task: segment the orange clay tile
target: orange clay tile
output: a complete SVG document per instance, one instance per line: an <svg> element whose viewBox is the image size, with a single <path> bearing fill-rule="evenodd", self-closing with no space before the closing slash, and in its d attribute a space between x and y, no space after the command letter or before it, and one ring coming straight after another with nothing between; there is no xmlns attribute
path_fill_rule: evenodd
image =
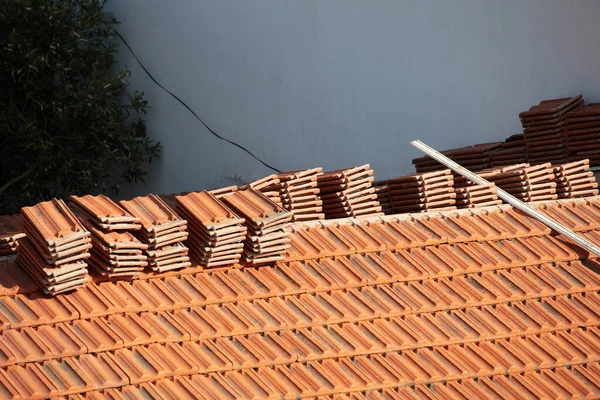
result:
<svg viewBox="0 0 600 400"><path fill-rule="evenodd" d="M185 221L180 218L159 196L149 194L148 196L142 197L137 197L131 200L121 201L120 204L123 208L134 216L140 219L143 229L150 233L158 233L174 227L185 225Z"/></svg>
<svg viewBox="0 0 600 400"><path fill-rule="evenodd" d="M0 273L0 393L7 398L69 397L74 398L297 398L301 396L334 399L437 398L590 398L600 396L600 263L524 215L503 206L488 209L335 221L294 227L290 231L292 259L257 267L228 266L215 270L192 269L162 274L145 274L135 281L91 282L79 291L49 298L28 286L25 280ZM597 199L553 202L543 206L593 240L600 241L595 215Z"/></svg>
<svg viewBox="0 0 600 400"><path fill-rule="evenodd" d="M187 210L203 225L210 229L216 229L222 226L226 226L243 223L244 219L240 218L213 195L207 191L190 193L182 196L176 196L176 202L181 205Z"/></svg>
<svg viewBox="0 0 600 400"><path fill-rule="evenodd" d="M86 237L90 235L67 207L62 200L54 199L51 201L40 203L30 207L23 207L21 211L24 219L34 227L39 235L45 242L49 246L56 247L74 240Z"/></svg>
<svg viewBox="0 0 600 400"><path fill-rule="evenodd" d="M135 224L139 223L140 219L131 215L106 196L102 195L94 196L90 195L82 196L70 196L70 201L73 203L96 221L102 224L116 224L120 223Z"/></svg>
<svg viewBox="0 0 600 400"><path fill-rule="evenodd" d="M224 201L231 206L250 222L257 226L267 226L285 217L286 211L253 189L247 189L249 190L239 191L225 198Z"/></svg>
<svg viewBox="0 0 600 400"><path fill-rule="evenodd" d="M21 226L21 221L22 217L16 213L15 215L5 216L0 216L0 244L3 243L13 242L26 236Z"/></svg>

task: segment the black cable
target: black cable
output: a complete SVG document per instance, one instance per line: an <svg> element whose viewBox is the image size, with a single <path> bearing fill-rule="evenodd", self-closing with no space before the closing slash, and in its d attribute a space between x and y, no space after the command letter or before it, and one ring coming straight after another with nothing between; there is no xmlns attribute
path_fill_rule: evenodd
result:
<svg viewBox="0 0 600 400"><path fill-rule="evenodd" d="M115 30L115 34L121 39L144 71L154 83L169 94L189 111L206 129L216 137L239 148L254 158L266 167L278 173L281 171L269 165L240 144L237 143L225 138L218 134L207 125L188 105L177 96L157 81L140 60L128 43L119 32Z"/></svg>

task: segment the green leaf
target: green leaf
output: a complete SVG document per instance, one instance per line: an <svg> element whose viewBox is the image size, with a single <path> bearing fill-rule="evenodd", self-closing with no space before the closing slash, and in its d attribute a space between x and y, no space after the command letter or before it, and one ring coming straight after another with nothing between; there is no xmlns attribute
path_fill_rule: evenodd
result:
<svg viewBox="0 0 600 400"><path fill-rule="evenodd" d="M147 173L146 165L160 155L160 143L152 141L148 136L145 123L139 116L145 114L149 106L142 93L134 90L128 93L130 71L114 69L114 54L119 48L113 34L118 21L103 10L106 0L22 0L0 2L0 116L0 187L31 170L29 174L0 192L0 214L14 212L21 206L74 193L80 194L119 189L121 182L142 182Z"/></svg>

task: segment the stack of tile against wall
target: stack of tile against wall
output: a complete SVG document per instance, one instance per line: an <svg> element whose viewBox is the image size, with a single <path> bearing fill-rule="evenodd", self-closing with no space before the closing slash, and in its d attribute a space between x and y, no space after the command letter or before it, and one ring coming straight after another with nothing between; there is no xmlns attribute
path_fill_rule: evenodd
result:
<svg viewBox="0 0 600 400"><path fill-rule="evenodd" d="M480 170L490 167L491 155L495 151L501 149L503 143L499 142L493 142L464 147L443 151L442 154L466 168L470 170ZM412 160L417 173L436 171L442 170L448 168L432 158L426 155Z"/></svg>
<svg viewBox="0 0 600 400"><path fill-rule="evenodd" d="M493 167L527 163L534 165L550 162L556 164L589 159L591 168L600 166L600 103L585 104L581 94L576 96L542 101L537 105L519 114L524 133L510 136L503 142L469 146L440 152L465 167L473 171ZM416 172L424 172L440 170L446 168L427 156L412 159ZM477 154L478 148L482 154Z"/></svg>
<svg viewBox="0 0 600 400"><path fill-rule="evenodd" d="M519 164L527 162L527 151L525 145L524 134L515 134L506 139L505 142L501 143L500 147L490 152L489 156L490 158L490 167L502 166Z"/></svg>
<svg viewBox="0 0 600 400"><path fill-rule="evenodd" d="M266 197L272 201L279 206L283 207L282 200L280 195L279 186L280 180L277 174L273 174L256 180L241 186L238 190L246 190L251 188L260 192ZM232 193L233 191L227 192L218 192L217 195L226 195Z"/></svg>
<svg viewBox="0 0 600 400"><path fill-rule="evenodd" d="M7 256L17 254L19 242L19 240L27 236L21 226L22 224L22 217L18 214L13 215L0 216L0 256Z"/></svg>
<svg viewBox="0 0 600 400"><path fill-rule="evenodd" d="M553 165L553 170L555 177L554 182L557 184L556 189L558 198L574 198L590 196L594 196L599 193L597 183L594 174L589 169L589 160L585 159L580 161L557 165Z"/></svg>
<svg viewBox="0 0 600 400"><path fill-rule="evenodd" d="M230 194L239 190L238 186L234 185L222 188L218 188L208 191L217 198L221 198L222 197Z"/></svg>
<svg viewBox="0 0 600 400"><path fill-rule="evenodd" d="M188 253L188 248L182 243L188 238L187 222L179 217L159 196L148 194L150 195L135 198L127 201L121 201L120 205L127 211L140 220L142 227L136 234L137 238L143 243L148 245L146 252L149 267L155 272L162 272L184 268L191 265Z"/></svg>
<svg viewBox="0 0 600 400"><path fill-rule="evenodd" d="M322 202L318 196L319 190L317 187L317 177L322 171L321 167L311 169L283 172L265 177L254 181L240 187L240 191L251 188L260 192L276 204L291 212L293 216L293 221L303 221L324 219L325 215L322 211Z"/></svg>
<svg viewBox="0 0 600 400"><path fill-rule="evenodd" d="M503 202L498 197L495 184L481 185L475 183L461 176L457 176L454 180L454 186L457 197L456 198L456 208L468 208L492 206L501 204Z"/></svg>
<svg viewBox="0 0 600 400"><path fill-rule="evenodd" d="M374 188L377 200L382 208L381 212L387 215L393 212L387 181L384 180L382 181L373 182L373 188Z"/></svg>
<svg viewBox="0 0 600 400"><path fill-rule="evenodd" d="M550 163L546 163L533 166L526 164L520 164L512 166L494 168L476 172L481 177L496 185L518 199L525 202L548 200L554 200L558 198L556 190L557 184L554 182L555 178L552 167Z"/></svg>
<svg viewBox="0 0 600 400"><path fill-rule="evenodd" d="M17 264L34 279L46 294L54 295L79 288L89 281L87 265L84 260L90 257L89 251L92 246L89 233L72 213L62 200L53 199L47 202L42 202L30 207L23 207L21 211L23 218L23 227L27 237L20 239L19 253L17 257Z"/></svg>
<svg viewBox="0 0 600 400"><path fill-rule="evenodd" d="M272 187L279 190L283 208L292 213L293 215L292 221L299 221L318 220L326 218L322 208L323 201L318 197L319 191L317 184L317 177L322 173L322 168L309 169L279 173L278 176L280 183Z"/></svg>
<svg viewBox="0 0 600 400"><path fill-rule="evenodd" d="M395 214L418 212L424 212L432 210L455 209L456 199L457 196L453 187L454 181L453 175L449 169L444 170L424 173L419 173L387 180L387 190L392 212Z"/></svg>
<svg viewBox="0 0 600 400"><path fill-rule="evenodd" d="M208 191L189 193L185 195L175 197L176 203L176 212L181 216L186 219L188 223L187 227L190 234L187 243L196 262L205 267L212 267L239 263L244 247L244 242L248 228L242 225L246 221L237 215L222 202Z"/></svg>
<svg viewBox="0 0 600 400"><path fill-rule="evenodd" d="M97 196L88 195L84 196L71 196L69 207L91 234L92 243L91 256L87 262L91 269L98 275L107 279L132 279L139 276L147 265L147 257L144 251L149 247L141 242L131 233L141 229L140 219L130 214L106 196L102 195Z"/></svg>
<svg viewBox="0 0 600 400"><path fill-rule="evenodd" d="M547 162L556 163L563 163L568 161L567 152L567 145L565 132L566 124L566 120L565 116L570 112L583 105L582 94L574 97L546 100L541 101L538 105L532 107L527 111L523 111L519 115L524 132L524 136L528 157L528 162L533 165Z"/></svg>
<svg viewBox="0 0 600 400"><path fill-rule="evenodd" d="M244 262L253 265L276 262L284 259L284 253L290 246L288 225L292 218L292 214L276 204L254 189L238 191L222 198L226 205L234 211L236 215L245 219L244 223L247 228L247 235L244 245Z"/></svg>
<svg viewBox="0 0 600 400"><path fill-rule="evenodd" d="M583 158L589 159L591 166L600 166L600 103L593 103L578 108L566 114L566 136L568 157L570 161L580 160Z"/></svg>
<svg viewBox="0 0 600 400"><path fill-rule="evenodd" d="M317 178L320 199L323 201L323 211L327 219L351 217L370 215L383 215L372 182L374 181L373 172L368 163L357 167L332 171L320 174Z"/></svg>

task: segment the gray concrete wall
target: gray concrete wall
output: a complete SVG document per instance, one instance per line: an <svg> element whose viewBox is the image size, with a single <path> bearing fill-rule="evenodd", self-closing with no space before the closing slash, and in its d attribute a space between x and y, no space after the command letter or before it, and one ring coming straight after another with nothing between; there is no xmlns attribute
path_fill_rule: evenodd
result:
<svg viewBox="0 0 600 400"><path fill-rule="evenodd" d="M119 29L154 76L184 100L218 133L239 143L276 168L288 170L319 166L329 170L370 162L379 179L413 172L410 159L421 155L407 143L416 137L439 150L500 139L521 131L517 113L540 100L583 93L586 101L600 101L600 1L396 0L383 1L367 0L211 0L114 0L108 7L123 22ZM217 187L247 181L269 174L269 170L243 152L211 135L179 104L150 81L123 45L118 62L132 69L132 86L143 90L152 107L147 116L150 134L164 144L162 158L151 167L148 185L126 189L128 195L156 192L166 193Z"/></svg>

